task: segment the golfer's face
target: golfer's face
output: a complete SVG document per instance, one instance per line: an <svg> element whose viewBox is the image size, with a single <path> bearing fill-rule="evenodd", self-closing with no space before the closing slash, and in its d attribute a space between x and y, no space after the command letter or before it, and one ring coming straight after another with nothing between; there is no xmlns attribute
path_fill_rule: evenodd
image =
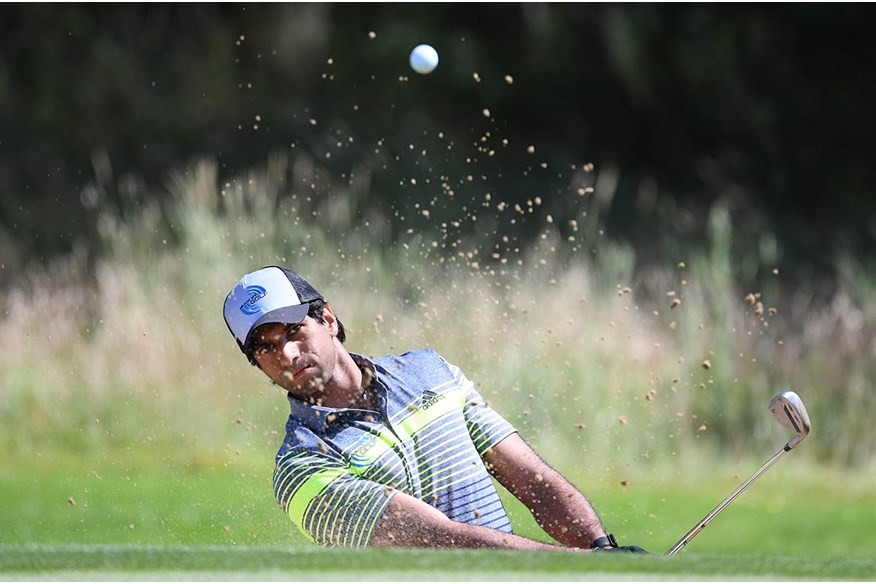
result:
<svg viewBox="0 0 876 584"><path fill-rule="evenodd" d="M275 383L299 398L314 397L323 392L326 383L331 379L332 371L328 365L334 363L335 348L328 324L318 322L309 316L300 323L294 324L264 324L255 331L254 348L254 356L260 367Z"/></svg>

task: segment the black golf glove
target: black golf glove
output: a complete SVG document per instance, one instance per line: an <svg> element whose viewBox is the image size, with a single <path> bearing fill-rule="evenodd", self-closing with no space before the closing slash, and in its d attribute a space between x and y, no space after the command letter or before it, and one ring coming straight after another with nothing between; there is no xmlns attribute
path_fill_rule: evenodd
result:
<svg viewBox="0 0 876 584"><path fill-rule="evenodd" d="M638 546L619 546L612 533L592 541L591 549L595 552L615 552L638 553L650 553Z"/></svg>
<svg viewBox="0 0 876 584"><path fill-rule="evenodd" d="M644 553L646 554L651 553L646 550L638 546L631 546L604 547L600 548L593 548L593 552L619 552L640 553Z"/></svg>

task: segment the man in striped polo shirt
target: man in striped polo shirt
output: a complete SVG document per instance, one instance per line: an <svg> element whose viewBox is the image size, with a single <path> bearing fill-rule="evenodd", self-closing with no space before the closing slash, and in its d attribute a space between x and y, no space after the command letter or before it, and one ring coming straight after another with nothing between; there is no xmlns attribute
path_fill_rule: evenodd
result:
<svg viewBox="0 0 876 584"><path fill-rule="evenodd" d="M344 327L320 293L296 272L272 265L244 276L226 297L223 317L244 354L276 384L286 390L291 410L283 444L277 454L273 485L278 503L299 529L315 542L327 546L440 547L488 547L526 550L613 551L645 551L635 546L618 547L585 496L535 454L510 425L487 404L461 371L430 349L372 359L346 350ZM491 475L530 509L540 526L558 542L557 546L514 535Z"/></svg>

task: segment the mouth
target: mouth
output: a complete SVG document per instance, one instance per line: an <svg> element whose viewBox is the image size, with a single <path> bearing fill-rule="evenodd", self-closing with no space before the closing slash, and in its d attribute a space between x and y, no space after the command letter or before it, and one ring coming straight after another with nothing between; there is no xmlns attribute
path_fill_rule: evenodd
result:
<svg viewBox="0 0 876 584"><path fill-rule="evenodd" d="M300 377L313 367L306 365L305 366L295 371L283 371L282 376L287 382L290 382L300 378Z"/></svg>
<svg viewBox="0 0 876 584"><path fill-rule="evenodd" d="M306 372L311 369L311 366L307 365L306 365L294 373L293 374L293 378L297 378L299 377Z"/></svg>

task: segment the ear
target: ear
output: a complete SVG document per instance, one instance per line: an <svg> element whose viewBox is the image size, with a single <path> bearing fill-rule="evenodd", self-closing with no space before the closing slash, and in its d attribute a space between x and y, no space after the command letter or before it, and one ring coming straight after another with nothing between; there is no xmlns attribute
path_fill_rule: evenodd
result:
<svg viewBox="0 0 876 584"><path fill-rule="evenodd" d="M323 310L323 316L329 329L330 334L334 337L336 337L338 333L338 323L337 319L332 310L329 304L326 303Z"/></svg>

